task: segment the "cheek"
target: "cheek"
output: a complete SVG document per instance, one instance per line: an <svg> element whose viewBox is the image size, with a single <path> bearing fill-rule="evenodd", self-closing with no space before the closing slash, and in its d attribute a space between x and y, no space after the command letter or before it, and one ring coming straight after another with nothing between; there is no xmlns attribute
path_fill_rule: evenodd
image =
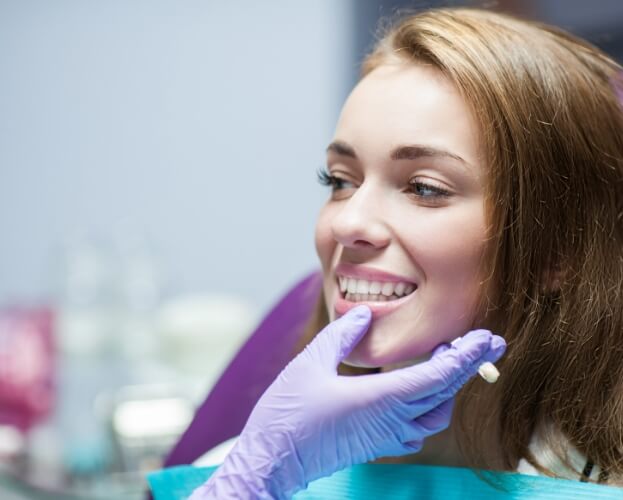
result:
<svg viewBox="0 0 623 500"><path fill-rule="evenodd" d="M465 220L463 224L446 227L446 231L434 233L435 237L427 247L420 246L420 261L427 277L422 287L422 311L427 311L426 318L430 323L431 331L434 325L438 328L438 341L447 341L465 333L474 323L480 299L482 277L482 261L486 245L485 229L480 217L474 217L471 221Z"/></svg>
<svg viewBox="0 0 623 500"><path fill-rule="evenodd" d="M445 213L439 212L439 217L430 217L421 221L418 226L420 230L417 235L409 235L405 244L412 260L421 266L425 279L425 285L432 287L449 287L455 289L466 287L472 289L479 284L481 276L480 270L487 237L485 219L481 203L476 202L460 206L456 210Z"/></svg>
<svg viewBox="0 0 623 500"><path fill-rule="evenodd" d="M435 248L426 249L424 259L427 263L426 268L431 286L436 285L454 288L460 288L465 287L471 289L480 282L480 266L485 245L483 236L479 232L457 240L456 235L449 234L441 240Z"/></svg>
<svg viewBox="0 0 623 500"><path fill-rule="evenodd" d="M326 272L330 266L331 261L336 245L332 232L331 225L332 216L330 208L326 206L321 209L318 217L315 229L315 243L316 251L324 271Z"/></svg>

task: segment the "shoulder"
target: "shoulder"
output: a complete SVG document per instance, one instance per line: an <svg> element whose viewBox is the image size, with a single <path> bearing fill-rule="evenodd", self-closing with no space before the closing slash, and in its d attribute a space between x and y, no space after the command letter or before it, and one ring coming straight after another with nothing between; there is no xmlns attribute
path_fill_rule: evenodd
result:
<svg viewBox="0 0 623 500"><path fill-rule="evenodd" d="M547 432L547 439L538 434L533 435L529 445L529 451L536 463L532 463L532 459L524 458L520 459L516 471L522 474L533 475L547 475L572 480L600 483L615 486L623 487L623 477L610 475L578 450L559 432L552 432L550 428Z"/></svg>

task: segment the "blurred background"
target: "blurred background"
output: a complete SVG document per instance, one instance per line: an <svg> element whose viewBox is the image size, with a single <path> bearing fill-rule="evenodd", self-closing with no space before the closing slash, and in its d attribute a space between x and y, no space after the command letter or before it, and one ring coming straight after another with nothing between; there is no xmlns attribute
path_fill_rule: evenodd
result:
<svg viewBox="0 0 623 500"><path fill-rule="evenodd" d="M623 3L619 0L525 0L490 2L421 2L366 0L267 1L147 0L0 0L0 395L0 498L142 498L145 472L158 468L165 454L189 422L198 404L261 318L284 291L316 266L313 233L315 217L327 193L315 181L342 102L357 79L360 59L371 48L378 19L405 8L467 4L485 6L551 22L589 39L620 60L623 56Z"/></svg>

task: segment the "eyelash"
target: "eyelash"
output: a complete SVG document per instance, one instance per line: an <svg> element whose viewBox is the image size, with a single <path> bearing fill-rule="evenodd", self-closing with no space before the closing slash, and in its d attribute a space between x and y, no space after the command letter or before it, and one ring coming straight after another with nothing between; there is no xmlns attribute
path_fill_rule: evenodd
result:
<svg viewBox="0 0 623 500"><path fill-rule="evenodd" d="M409 190L411 194L418 198L432 202L437 201L441 201L441 198L446 198L451 196L450 191L436 185L411 179L409 182ZM319 183L324 186L331 187L332 192L335 192L345 188L342 184L351 182L331 174L330 174L326 168L320 168L317 173ZM433 194L426 195L418 194L417 189L423 189L428 191Z"/></svg>
<svg viewBox="0 0 623 500"><path fill-rule="evenodd" d="M409 183L411 193L416 196L420 198L426 199L437 198L447 198L452 194L447 190L437 185L432 184L415 180L411 180ZM424 189L433 193L430 195L422 195L417 193L416 189Z"/></svg>
<svg viewBox="0 0 623 500"><path fill-rule="evenodd" d="M331 187L331 191L334 192L344 188L343 184L348 182L347 180L340 178L329 173L326 168L321 168L317 170L318 182L324 186Z"/></svg>

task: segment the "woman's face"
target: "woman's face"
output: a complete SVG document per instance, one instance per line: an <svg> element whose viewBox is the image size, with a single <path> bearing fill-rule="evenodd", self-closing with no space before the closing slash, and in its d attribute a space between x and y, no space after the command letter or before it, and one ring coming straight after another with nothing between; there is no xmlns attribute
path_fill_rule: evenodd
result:
<svg viewBox="0 0 623 500"><path fill-rule="evenodd" d="M344 105L333 140L327 151L327 181L331 186L331 196L319 215L315 235L317 252L323 268L324 289L330 320L334 319L359 303L368 304L374 313L371 329L346 360L351 364L373 367L410 362L429 352L437 345L463 335L472 326L480 292L480 268L486 237L483 176L485 171L480 156L478 130L469 109L451 82L437 70L423 65L396 63L382 65L367 75L355 88Z"/></svg>

